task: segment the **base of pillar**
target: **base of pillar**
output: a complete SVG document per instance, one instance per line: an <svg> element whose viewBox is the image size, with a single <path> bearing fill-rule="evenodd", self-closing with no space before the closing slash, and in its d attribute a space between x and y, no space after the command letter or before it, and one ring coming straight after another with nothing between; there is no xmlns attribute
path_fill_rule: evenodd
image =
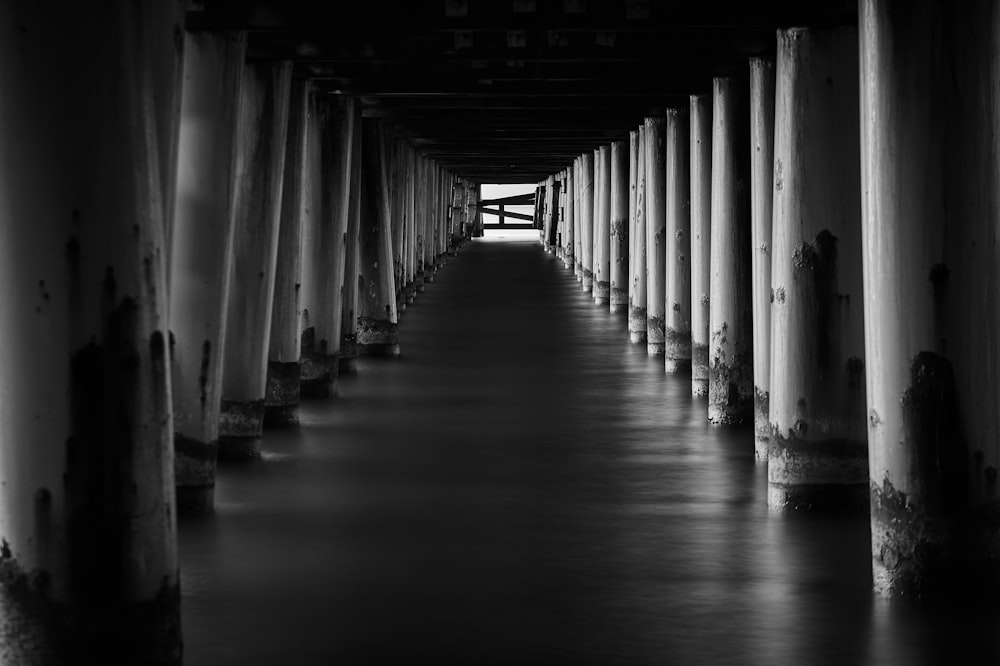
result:
<svg viewBox="0 0 1000 666"><path fill-rule="evenodd" d="M663 316L655 316L651 317L647 316L646 327L647 353L651 356L658 356L665 355L666 348L665 329L664 330L665 320Z"/></svg>
<svg viewBox="0 0 1000 666"><path fill-rule="evenodd" d="M399 356L398 324L385 319L375 319L368 317L358 317L358 323L357 344L359 353L368 356Z"/></svg>
<svg viewBox="0 0 1000 666"><path fill-rule="evenodd" d="M771 439L771 427L769 417L769 392L754 386L754 415L755 437L755 458L759 461L768 461L768 451Z"/></svg>
<svg viewBox="0 0 1000 666"><path fill-rule="evenodd" d="M719 425L742 425L752 422L754 405L753 400L752 364L738 352L730 362L725 362L721 356L710 358L708 418L710 422Z"/></svg>
<svg viewBox="0 0 1000 666"><path fill-rule="evenodd" d="M669 353L669 349L665 353L665 372L669 374L689 374L691 371L691 359L675 358L670 358Z"/></svg>
<svg viewBox="0 0 1000 666"><path fill-rule="evenodd" d="M301 361L300 395L301 399L314 398L325 398L336 395L336 387L338 372L339 353L329 354L320 354L313 352L303 352Z"/></svg>
<svg viewBox="0 0 1000 666"><path fill-rule="evenodd" d="M357 360L359 353L356 334L344 334L341 339L341 346L338 358L338 370L339 374L356 374L357 370Z"/></svg>
<svg viewBox="0 0 1000 666"><path fill-rule="evenodd" d="M623 289L616 287L612 287L610 293L610 300L609 305L611 314L624 313L630 312L630 303L627 289Z"/></svg>
<svg viewBox="0 0 1000 666"><path fill-rule="evenodd" d="M638 307L632 307L629 311L628 324L628 328L630 336L630 341L634 344L644 343L647 339L646 320L646 308Z"/></svg>
<svg viewBox="0 0 1000 666"><path fill-rule="evenodd" d="M262 425L265 406L265 400L234 400L222 399L219 418L219 436L236 437L260 437L262 432Z"/></svg>
<svg viewBox="0 0 1000 666"><path fill-rule="evenodd" d="M592 294L596 305L608 305L610 301L610 286L609 282L603 281L594 281L592 284Z"/></svg>
<svg viewBox="0 0 1000 666"><path fill-rule="evenodd" d="M592 272L588 270L584 269L582 277L582 288L584 292L591 292L593 288L594 282Z"/></svg>
<svg viewBox="0 0 1000 666"><path fill-rule="evenodd" d="M299 424L298 404L293 405L271 406L266 406L264 415L263 424L265 428L272 427L292 426Z"/></svg>
<svg viewBox="0 0 1000 666"><path fill-rule="evenodd" d="M187 485L178 484L175 489L177 513L179 517L186 517L204 515L212 513L214 509L214 484L205 486Z"/></svg>
<svg viewBox="0 0 1000 666"><path fill-rule="evenodd" d="M174 444L175 478L178 515L197 515L211 512L213 508L218 449L218 441L204 442L186 436L180 433L174 433Z"/></svg>
<svg viewBox="0 0 1000 666"><path fill-rule="evenodd" d="M262 459L262 436L224 436L220 435L219 442L219 461L240 462Z"/></svg>
<svg viewBox="0 0 1000 666"><path fill-rule="evenodd" d="M29 576L9 552L5 552L0 558L0 583L7 628L3 653L10 663L25 664L125 664L141 666L181 666L183 659L180 612L180 589L177 583L164 581L155 597L130 603L102 603L71 605L53 602L48 590L41 587L45 572L37 569Z"/></svg>
<svg viewBox="0 0 1000 666"><path fill-rule="evenodd" d="M400 347L398 343L396 344L380 344L360 345L360 350L363 355L371 357L400 357Z"/></svg>
<svg viewBox="0 0 1000 666"><path fill-rule="evenodd" d="M707 396L709 392L709 372L708 349L707 345L692 343L692 395L697 397L700 396Z"/></svg>
<svg viewBox="0 0 1000 666"><path fill-rule="evenodd" d="M777 427L772 424L768 454L768 507L775 511L798 510L835 511L840 510L857 512L868 508L868 448L866 442L841 439L819 440L806 440L786 437L777 432Z"/></svg>
<svg viewBox="0 0 1000 666"><path fill-rule="evenodd" d="M691 340L690 331L684 331L671 328L667 328L665 332L665 371L672 374L687 373L691 372L692 364L691 353Z"/></svg>
<svg viewBox="0 0 1000 666"><path fill-rule="evenodd" d="M767 491L767 506L772 513L807 512L829 514L862 515L869 509L868 488L866 484L804 484L789 486L769 483Z"/></svg>
<svg viewBox="0 0 1000 666"><path fill-rule="evenodd" d="M301 367L299 362L291 362L269 361L268 365L265 392L265 410L298 405L300 398Z"/></svg>

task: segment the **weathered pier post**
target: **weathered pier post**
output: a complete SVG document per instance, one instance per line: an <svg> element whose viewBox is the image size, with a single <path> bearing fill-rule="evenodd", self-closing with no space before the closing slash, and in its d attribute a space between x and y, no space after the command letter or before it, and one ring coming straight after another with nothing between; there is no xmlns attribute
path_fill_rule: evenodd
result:
<svg viewBox="0 0 1000 666"><path fill-rule="evenodd" d="M182 655L174 489L165 231L177 161L169 144L176 138L181 47L176 38L183 33L183 3L68 3L58 6L24 1L7 3L0 26L1 145L0 192L0 294L4 315L0 324L0 580L4 603L3 662L14 664L82 663L179 666Z"/></svg>
<svg viewBox="0 0 1000 666"><path fill-rule="evenodd" d="M581 184L580 199L582 238L582 287L584 292L592 292L594 277L593 271L594 263L594 175L593 155L584 152L580 159Z"/></svg>
<svg viewBox="0 0 1000 666"><path fill-rule="evenodd" d="M398 356L400 352L392 259L388 185L386 181L384 134L383 120L379 118L364 118L363 126L361 222L359 243L360 269L358 308L358 350L367 355Z"/></svg>
<svg viewBox="0 0 1000 666"><path fill-rule="evenodd" d="M546 252L551 254L554 253L554 240L556 233L555 227L556 223L555 209L556 207L555 186L555 179L553 175L549 175L546 180L544 187L544 195L543 204L541 209L543 233L542 234L542 242Z"/></svg>
<svg viewBox="0 0 1000 666"><path fill-rule="evenodd" d="M594 151L595 158L594 221L594 243L593 296L596 305L608 305L610 300L610 184L610 146L604 145Z"/></svg>
<svg viewBox="0 0 1000 666"><path fill-rule="evenodd" d="M292 82L291 89L275 272L265 402L264 425L283 425L297 423L300 398L300 363L301 338L300 334L301 310L300 292L302 263L302 214L306 157L306 127L309 92L307 82Z"/></svg>
<svg viewBox="0 0 1000 666"><path fill-rule="evenodd" d="M353 374L357 372L357 360L359 355L357 343L357 312L360 256L359 258L359 246L361 193L362 118L361 105L355 105L352 132L350 163L351 164L348 206L348 217L345 244L345 264L342 297L341 320L341 345L337 368L341 374Z"/></svg>
<svg viewBox="0 0 1000 666"><path fill-rule="evenodd" d="M315 142L319 153L312 165L317 169L311 182L313 187L311 202L315 208L307 219L311 223L306 242L306 251L310 256L302 279L309 284L304 307L309 319L304 324L300 389L303 397L325 398L336 394L341 336L342 298L341 290L346 260L345 236L347 231L351 170L351 147L355 114L353 98L340 96L327 99L318 105Z"/></svg>
<svg viewBox="0 0 1000 666"><path fill-rule="evenodd" d="M611 271L610 280L610 313L629 313L629 284L630 280L629 267L629 161L628 145L623 141L617 141L610 145L610 213L611 217L610 232L611 239L610 248L611 255L610 260Z"/></svg>
<svg viewBox="0 0 1000 666"><path fill-rule="evenodd" d="M582 155L574 159L573 168L574 172L573 183L574 211L575 215L574 224L574 274L578 282L582 284L584 275L583 268L583 249L584 241L582 197Z"/></svg>
<svg viewBox="0 0 1000 666"><path fill-rule="evenodd" d="M998 500L1000 364L995 345L1000 333L997 304L998 264L995 227L1000 216L997 63L999 6L987 1L953 3L925 0L903 4L874 0L859 2L864 300L873 574L875 589L889 596L996 595L1000 557L1000 504Z"/></svg>
<svg viewBox="0 0 1000 666"><path fill-rule="evenodd" d="M405 309L406 305L404 292L405 282L403 253L407 222L405 203L406 182L405 161L403 156L404 142L400 139L395 139L390 144L390 155L387 165L387 170L389 181L391 244L393 263L393 270L397 311L401 314Z"/></svg>
<svg viewBox="0 0 1000 666"><path fill-rule="evenodd" d="M435 249L437 240L436 225L438 205L436 193L437 189L437 164L432 158L426 158L425 189L424 187L426 205L424 235L423 243L424 247L424 285L434 283L436 270Z"/></svg>
<svg viewBox="0 0 1000 666"><path fill-rule="evenodd" d="M172 390L178 511L185 513L202 513L212 510L218 445L222 360L233 244L235 171L239 115L238 111L246 44L245 33L187 32L185 37L182 117L178 155L177 199L171 237L170 326Z"/></svg>
<svg viewBox="0 0 1000 666"><path fill-rule="evenodd" d="M768 505L774 509L865 507L868 495L868 463L864 379L864 325L862 308L860 156L859 152L857 31L852 28L828 30L794 29L778 31L776 102L775 118L772 282L776 297L772 306L771 351L770 441L768 459Z"/></svg>
<svg viewBox="0 0 1000 666"><path fill-rule="evenodd" d="M406 182L405 203L407 220L406 221L406 235L404 245L404 297L406 305L412 304L415 300L416 288L416 231L417 209L417 183L416 154L412 147L407 145L405 149L406 171L407 175ZM475 188L468 186L468 201L475 201ZM475 236L474 232L470 228L470 236Z"/></svg>
<svg viewBox="0 0 1000 666"><path fill-rule="evenodd" d="M750 282L749 147L749 116L744 78L717 77L713 81L711 240L709 383L708 419L715 424L745 424L753 415L752 349L752 308Z"/></svg>
<svg viewBox="0 0 1000 666"><path fill-rule="evenodd" d="M775 111L775 69L773 60L753 57L750 61L751 162L751 214L752 252L751 259L753 314L753 355L755 456L757 460L767 461L771 427L769 407L772 284L771 279L772 251L772 217Z"/></svg>
<svg viewBox="0 0 1000 666"><path fill-rule="evenodd" d="M575 256L577 216L575 205L575 169L572 165L565 172L566 176L565 185L565 234L563 238L563 258L565 267L569 270L575 270L576 261Z"/></svg>
<svg viewBox="0 0 1000 666"><path fill-rule="evenodd" d="M628 266L628 304L627 308L628 316L628 329L631 340L632 312L634 307L636 284L635 276L636 266L635 244L636 240L636 232L635 228L636 220L635 202L636 196L636 167L638 147L638 130L629 130L628 155L629 162L628 169L628 218L627 222L629 239L627 260Z"/></svg>
<svg viewBox="0 0 1000 666"><path fill-rule="evenodd" d="M690 96L690 184L691 264L692 392L693 396L708 396L709 377L710 266L711 242L711 206L712 194L711 183L712 161L712 98L707 95Z"/></svg>
<svg viewBox="0 0 1000 666"><path fill-rule="evenodd" d="M245 65L241 94L234 209L233 254L226 331L224 344L219 432L219 457L238 460L260 458L263 429L269 348L286 150L292 62L275 63L254 63Z"/></svg>
<svg viewBox="0 0 1000 666"><path fill-rule="evenodd" d="M665 371L669 373L686 373L691 371L691 282L690 245L689 118L688 108L680 109L667 109L666 123L666 269L665 334Z"/></svg>
<svg viewBox="0 0 1000 666"><path fill-rule="evenodd" d="M646 132L644 126L640 126L637 132L636 154L635 158L636 166L636 189L634 209L635 218L632 233L634 239L632 243L631 269L632 279L632 299L629 316L629 332L630 342L634 344L643 344L647 340L647 239L645 198L646 194L645 161L645 152Z"/></svg>
<svg viewBox="0 0 1000 666"><path fill-rule="evenodd" d="M665 349L666 248L665 171L665 119L661 117L646 117L645 122L645 190L646 256L647 321L646 330L647 352L650 356L664 355Z"/></svg>

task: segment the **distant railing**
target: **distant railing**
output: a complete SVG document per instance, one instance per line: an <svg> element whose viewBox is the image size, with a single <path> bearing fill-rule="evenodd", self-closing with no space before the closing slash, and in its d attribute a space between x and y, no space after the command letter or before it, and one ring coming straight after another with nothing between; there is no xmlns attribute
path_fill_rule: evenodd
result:
<svg viewBox="0 0 1000 666"><path fill-rule="evenodd" d="M484 217L484 229L496 228L513 229L528 229L535 228L535 216L505 210L505 206L535 206L536 196L533 192L526 194L479 201L477 208L484 214L498 217L498 223L487 223ZM510 218L527 221L525 223L509 223L504 220ZM486 206L496 206L496 208L490 208Z"/></svg>

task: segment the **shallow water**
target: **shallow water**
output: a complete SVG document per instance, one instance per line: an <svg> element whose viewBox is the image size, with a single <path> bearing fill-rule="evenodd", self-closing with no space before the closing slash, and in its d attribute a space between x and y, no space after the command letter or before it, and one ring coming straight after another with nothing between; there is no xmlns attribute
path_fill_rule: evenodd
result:
<svg viewBox="0 0 1000 666"><path fill-rule="evenodd" d="M712 428L705 421L706 402L690 396L689 379L664 375L662 364L628 342L624 319L595 306L570 273L533 241L476 241L450 262L401 318L401 359L362 359L357 376L342 378L338 399L303 404L301 428L267 431L262 463L220 469L215 516L180 524L186 664L438 664L881 664L1000 663L1000 612L994 609L920 607L875 599L870 592L868 518L773 516L766 511L766 470L754 461L752 431Z"/></svg>

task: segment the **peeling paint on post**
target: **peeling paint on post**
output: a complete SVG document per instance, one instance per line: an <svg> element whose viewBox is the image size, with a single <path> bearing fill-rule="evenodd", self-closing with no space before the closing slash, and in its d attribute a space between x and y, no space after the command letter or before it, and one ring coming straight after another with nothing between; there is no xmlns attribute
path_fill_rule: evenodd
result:
<svg viewBox="0 0 1000 666"><path fill-rule="evenodd" d="M750 282L749 147L749 121L745 78L718 77L713 80L711 239L709 358L709 420L716 424L743 424L753 418L752 343L752 308Z"/></svg>
<svg viewBox="0 0 1000 666"><path fill-rule="evenodd" d="M861 0L859 7L863 270L873 577L875 591L892 597L995 596L1000 575L1000 496L995 472L1000 461L1000 385L1000 358L995 351L1000 332L996 222L1000 217L997 69L999 7L993 2L948 3L923 0L902 4L881 0Z"/></svg>
<svg viewBox="0 0 1000 666"><path fill-rule="evenodd" d="M610 313L629 313L629 213L628 206L629 178L628 145L623 141L616 141L611 146L610 173L611 255L610 260L611 272Z"/></svg>
<svg viewBox="0 0 1000 666"><path fill-rule="evenodd" d="M593 296L596 305L608 305L610 298L611 258L610 247L611 240L610 221L610 146L604 145L594 151L595 158L594 217L594 239Z"/></svg>
<svg viewBox="0 0 1000 666"><path fill-rule="evenodd" d="M585 152L580 159L581 186L580 193L581 224L582 232L582 288L585 293L592 291L594 279L593 269L594 263L594 173L593 156Z"/></svg>
<svg viewBox="0 0 1000 666"><path fill-rule="evenodd" d="M690 221L689 144L688 109L667 109L666 126L666 232L665 371L669 373L686 373L691 371L691 315Z"/></svg>
<svg viewBox="0 0 1000 666"><path fill-rule="evenodd" d="M647 343L647 277L646 258L647 254L645 194L646 190L645 165L645 126L640 126L637 133L636 176L635 218L633 230L634 241L632 245L631 271L632 275L632 301L629 317L629 341L634 344Z"/></svg>
<svg viewBox="0 0 1000 666"><path fill-rule="evenodd" d="M262 441L268 354L281 206L291 77L291 61L245 65L241 94L234 216L234 243L230 296L228 300L227 333L223 350L223 377L219 432L219 458L251 459L260 457Z"/></svg>
<svg viewBox="0 0 1000 666"><path fill-rule="evenodd" d="M246 44L245 33L187 32L185 40L184 87L178 165L178 187L171 245L170 322L176 473L178 510L182 513L211 512L213 505L221 399L222 350L228 307L233 244L236 154L239 131L239 103Z"/></svg>
<svg viewBox="0 0 1000 666"><path fill-rule="evenodd" d="M7 3L0 26L0 87L4 92L0 125L0 193L3 211L0 251L0 346L0 580L6 641L0 651L20 664L78 663L180 666L182 658L170 391L166 220L177 164L167 143L177 125L179 79L176 74L184 18L183 3L70 3L59 6L24 1Z"/></svg>
<svg viewBox="0 0 1000 666"><path fill-rule="evenodd" d="M710 306L711 200L712 142L712 100L710 96L690 96L690 151L691 299L692 351L692 395L699 396L708 396L709 364L708 357Z"/></svg>
<svg viewBox="0 0 1000 666"><path fill-rule="evenodd" d="M300 369L299 362L301 339L299 330L301 313L300 293L302 266L302 222L303 190L305 169L308 86L303 80L292 84L290 102L283 181L269 345L264 425L282 425L298 423Z"/></svg>
<svg viewBox="0 0 1000 666"><path fill-rule="evenodd" d="M359 244L361 285L359 290L358 337L359 351L367 355L398 356L400 352L392 259L388 185L386 178L385 128L380 118L364 118L363 126L361 218Z"/></svg>
<svg viewBox="0 0 1000 666"><path fill-rule="evenodd" d="M665 354L666 241L665 178L665 119L661 117L650 117L645 119L645 211L646 233L646 287L647 291L646 308L647 312L646 335L648 356L656 356Z"/></svg>
<svg viewBox="0 0 1000 666"><path fill-rule="evenodd" d="M796 509L847 510L868 507L868 465L864 379L864 326L859 300L862 295L859 128L857 123L858 93L857 31L851 28L819 30L793 29L778 32L778 49L774 149L773 250L773 283L785 296L771 307L770 440L768 458L768 505L774 510Z"/></svg>
<svg viewBox="0 0 1000 666"><path fill-rule="evenodd" d="M772 212L775 113L775 69L773 60L753 58L749 60L750 74L751 154L751 214L752 238L751 261L753 312L754 397L755 455L758 461L767 461L771 430L769 413L770 359L771 338L770 334L772 286L771 282Z"/></svg>

